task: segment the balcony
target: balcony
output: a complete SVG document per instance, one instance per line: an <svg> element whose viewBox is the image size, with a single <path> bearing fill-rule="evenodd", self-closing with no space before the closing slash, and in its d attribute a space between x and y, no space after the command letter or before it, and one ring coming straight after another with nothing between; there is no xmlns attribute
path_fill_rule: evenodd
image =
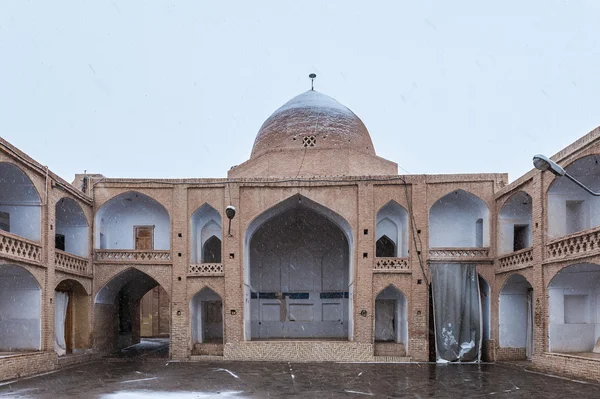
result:
<svg viewBox="0 0 600 399"><path fill-rule="evenodd" d="M533 252L532 248L528 248L505 255L498 257L498 264L500 269L496 272L502 272L524 268L532 266L533 262Z"/></svg>
<svg viewBox="0 0 600 399"><path fill-rule="evenodd" d="M105 264L147 264L151 265L160 264L171 264L171 254L170 250L126 250L98 249L94 251L95 257L95 262Z"/></svg>
<svg viewBox="0 0 600 399"><path fill-rule="evenodd" d="M490 249L486 247L480 248L438 248L429 248L429 261L440 262L473 262L480 263L491 262L494 260L490 256Z"/></svg>
<svg viewBox="0 0 600 399"><path fill-rule="evenodd" d="M9 258L38 265L42 264L42 248L40 243L0 230L0 256L5 256Z"/></svg>
<svg viewBox="0 0 600 399"><path fill-rule="evenodd" d="M600 226L592 229L562 237L549 242L546 246L546 261L552 261L561 260L569 258L576 258L598 254L600 251Z"/></svg>
<svg viewBox="0 0 600 399"><path fill-rule="evenodd" d="M189 266L188 275L193 276L223 276L224 274L223 264L217 263L202 263L200 264L190 264Z"/></svg>
<svg viewBox="0 0 600 399"><path fill-rule="evenodd" d="M375 259L373 270L374 273L411 273L409 258L407 257L398 258L396 257L379 257Z"/></svg>
<svg viewBox="0 0 600 399"><path fill-rule="evenodd" d="M60 270L66 271L71 273L88 277L92 275L91 263L89 259L71 254L60 250L56 249L55 254L55 267Z"/></svg>

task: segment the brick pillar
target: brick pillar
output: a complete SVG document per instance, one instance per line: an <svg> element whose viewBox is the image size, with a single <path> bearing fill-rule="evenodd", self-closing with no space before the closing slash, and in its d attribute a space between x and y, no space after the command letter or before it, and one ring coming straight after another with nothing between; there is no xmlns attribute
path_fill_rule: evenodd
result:
<svg viewBox="0 0 600 399"><path fill-rule="evenodd" d="M546 202L544 176L547 180L550 176L545 176L540 172L536 172L533 178L532 187L532 207L533 269L531 284L533 288L534 328L534 354L537 355L547 351L547 337L546 318L547 310L546 289L543 277L543 268L542 263L545 256L545 245L546 241L545 237L547 229L546 216Z"/></svg>
<svg viewBox="0 0 600 399"><path fill-rule="evenodd" d="M223 255L222 259L224 270L225 292L223 300L224 324L224 344L234 344L244 340L244 279L243 256L243 242L245 232L242 232L240 226L241 215L243 210L240 204L240 188L238 184L233 184L229 183L231 187L225 187L224 204L224 208L231 204L235 207L237 211L236 215L231 221L231 234L228 236L229 221L224 214Z"/></svg>
<svg viewBox="0 0 600 399"><path fill-rule="evenodd" d="M189 264L188 258L189 254L188 247L189 247L187 190L187 186L179 185L174 187L173 192L173 204L171 218L171 241L172 263L171 304L170 352L170 359L187 359L190 353L189 324L189 305L187 300L186 277Z"/></svg>
<svg viewBox="0 0 600 399"><path fill-rule="evenodd" d="M358 221L355 234L356 239L354 255L356 260L354 275L354 333L353 335L354 341L362 343L373 343L374 310L373 297L373 276L372 269L375 256L373 239L375 235L374 225L373 220L374 220L373 185L369 183L358 183L358 190L357 206L358 216ZM369 229L369 234L364 236L364 229ZM360 314L363 310L366 311L366 317Z"/></svg>
<svg viewBox="0 0 600 399"><path fill-rule="evenodd" d="M409 325L409 341L407 351L407 355L418 361L428 361L429 353L428 331L429 327L429 295L427 282L428 278L423 273L423 269L427 274L428 222L428 214L426 188L426 183L412 183L408 191L411 198L415 225L411 226L411 220L409 220L410 254L410 264L412 272L412 294L408 305L409 313L407 317ZM417 251L421 251L422 266L421 265ZM423 244L419 248L415 245L415 240L418 245ZM419 235L416 230L421 231Z"/></svg>
<svg viewBox="0 0 600 399"><path fill-rule="evenodd" d="M42 208L42 243L44 256L43 262L46 266L45 287L42 287L42 304L41 308L42 312L42 350L54 352L54 296L55 288L58 282L55 279L55 230L56 226L55 219L55 206L58 194L51 187L51 178L46 181L47 197Z"/></svg>

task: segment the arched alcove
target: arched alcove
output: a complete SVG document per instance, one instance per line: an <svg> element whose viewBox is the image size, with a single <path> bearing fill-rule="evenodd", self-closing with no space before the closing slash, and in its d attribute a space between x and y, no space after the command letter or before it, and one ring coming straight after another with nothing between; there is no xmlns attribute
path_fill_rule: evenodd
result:
<svg viewBox="0 0 600 399"><path fill-rule="evenodd" d="M167 210L158 202L149 196L133 191L129 191L113 198L106 202L97 212L95 218L96 234L95 247L99 249L111 249L166 250L170 249L170 219Z"/></svg>
<svg viewBox="0 0 600 399"><path fill-rule="evenodd" d="M352 331L351 325L352 281L351 264L352 232L347 222L334 212L300 195L296 195L271 208L256 218L248 227L245 238L245 316L245 339L282 339L307 338L318 339L348 339Z"/></svg>
<svg viewBox="0 0 600 399"><path fill-rule="evenodd" d="M504 204L498 216L498 251L500 255L518 251L532 246L532 199L525 191L519 191L511 196Z"/></svg>
<svg viewBox="0 0 600 399"><path fill-rule="evenodd" d="M89 253L88 245L89 245L88 223L84 213L80 205L74 200L65 196L57 202L55 208L56 225L55 236L55 248L82 257L88 257Z"/></svg>
<svg viewBox="0 0 600 399"><path fill-rule="evenodd" d="M379 210L376 217L376 240L377 244L376 253L376 257L404 257L408 256L408 214L406 210L394 201L390 201ZM392 245L387 241L391 241ZM386 239L382 240L383 236Z"/></svg>
<svg viewBox="0 0 600 399"><path fill-rule="evenodd" d="M505 282L500 292L499 301L499 343L500 348L517 348L523 350L523 359L530 358L533 352L533 288L524 276L517 274L513 274Z"/></svg>
<svg viewBox="0 0 600 399"><path fill-rule="evenodd" d="M224 336L223 327L223 308L222 299L218 294L208 287L205 287L193 296L190 302L190 312L191 334L193 349L193 353L203 354L202 344L211 344L222 345Z"/></svg>
<svg viewBox="0 0 600 399"><path fill-rule="evenodd" d="M12 265L0 265L0 352L25 351L38 351L41 347L41 289L35 277L23 267Z"/></svg>
<svg viewBox="0 0 600 399"><path fill-rule="evenodd" d="M458 248L489 247L489 211L485 202L476 196L463 190L456 190L444 196L434 203L430 209L429 216L429 248L449 247Z"/></svg>
<svg viewBox="0 0 600 399"><path fill-rule="evenodd" d="M195 264L198 263L220 263L222 258L221 254L222 250L221 247L222 233L221 216L219 212L211 206L205 203L194 212L191 218L191 262ZM206 248L210 252L204 252Z"/></svg>
<svg viewBox="0 0 600 399"><path fill-rule="evenodd" d="M550 187L547 194L548 237L552 239L589 229L600 225L600 213L596 211L600 204L600 197L593 196L564 176L555 178ZM565 168L566 172L593 190L600 191L600 155L591 155L576 160Z"/></svg>
<svg viewBox="0 0 600 399"><path fill-rule="evenodd" d="M19 168L13 164L5 162L0 162L0 230L6 231L13 234L35 241L41 241L41 203L39 195L33 183L27 175Z"/></svg>
<svg viewBox="0 0 600 399"><path fill-rule="evenodd" d="M404 294L391 284L384 289L376 296L375 303L374 337L375 343L375 355L405 356L406 351L406 346L408 339L407 302Z"/></svg>
<svg viewBox="0 0 600 399"><path fill-rule="evenodd" d="M600 347L597 343L600 336L600 266L593 264L584 263L566 267L554 276L548 285L549 333L549 348L551 352L577 352L584 353L593 351L595 347L600 351Z"/></svg>
<svg viewBox="0 0 600 399"><path fill-rule="evenodd" d="M64 279L56 286L54 296L54 334L55 332L54 346L55 352L60 356L89 348L89 316L90 312L89 305L89 296L84 287L78 281L70 279Z"/></svg>

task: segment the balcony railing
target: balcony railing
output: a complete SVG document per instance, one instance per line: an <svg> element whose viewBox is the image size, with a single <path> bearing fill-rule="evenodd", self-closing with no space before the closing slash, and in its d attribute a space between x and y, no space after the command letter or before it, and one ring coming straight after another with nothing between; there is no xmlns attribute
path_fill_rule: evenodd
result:
<svg viewBox="0 0 600 399"><path fill-rule="evenodd" d="M572 234L549 242L546 246L546 260L553 260L565 258L573 256L574 257L586 255L600 251L600 227L596 227L596 228L582 232Z"/></svg>
<svg viewBox="0 0 600 399"><path fill-rule="evenodd" d="M404 258L388 257L383 257L379 258L375 258L374 266L373 267L373 271L377 273L395 273L410 272L410 265L408 256Z"/></svg>
<svg viewBox="0 0 600 399"><path fill-rule="evenodd" d="M510 269L515 268L526 267L531 265L533 261L533 251L531 248L527 248L505 255L503 255L498 258L498 262L500 269Z"/></svg>
<svg viewBox="0 0 600 399"><path fill-rule="evenodd" d="M92 275L91 263L89 259L77 256L57 249L55 252L55 266L59 269L61 269L78 274L88 275Z"/></svg>
<svg viewBox="0 0 600 399"><path fill-rule="evenodd" d="M108 250L102 249L100 250L95 250L95 261L99 263L118 263L123 264L127 263L146 264L171 264L171 252L168 250Z"/></svg>
<svg viewBox="0 0 600 399"><path fill-rule="evenodd" d="M429 260L434 261L449 261L472 262L491 262L490 253L490 249L486 247L487 248L429 248Z"/></svg>
<svg viewBox="0 0 600 399"><path fill-rule="evenodd" d="M4 231L0 231L0 255L32 263L41 264L42 260L42 249L41 244Z"/></svg>
<svg viewBox="0 0 600 399"><path fill-rule="evenodd" d="M203 263L199 264L190 264L188 272L189 275L204 276L220 276L224 275L224 270L222 264L212 263Z"/></svg>

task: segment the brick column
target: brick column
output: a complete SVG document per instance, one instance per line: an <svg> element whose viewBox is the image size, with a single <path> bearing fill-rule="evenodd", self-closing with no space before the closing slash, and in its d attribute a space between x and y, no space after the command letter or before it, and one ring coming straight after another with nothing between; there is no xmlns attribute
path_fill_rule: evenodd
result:
<svg viewBox="0 0 600 399"><path fill-rule="evenodd" d="M409 220L410 254L410 262L412 273L412 294L408 305L409 313L407 317L409 324L409 341L407 351L407 355L418 361L427 361L429 357L429 294L427 282L428 280L423 273L422 268L427 272L428 226L428 216L426 183L412 183L408 193L411 197L415 226L411 226L411 220ZM421 265L417 251L421 251L422 265ZM415 240L418 246L422 242L422 248L415 247ZM420 234L416 232L420 229ZM414 233L418 236L413 237Z"/></svg>
<svg viewBox="0 0 600 399"><path fill-rule="evenodd" d="M369 183L358 183L357 209L358 215L355 235L356 239L355 248L354 252L356 261L354 272L354 341L362 343L373 343L374 310L373 299L373 275L372 271L375 254L373 251L374 247L373 239L375 235L373 220L374 220L373 185ZM364 235L364 229L369 229L369 234ZM360 314L364 309L366 312L366 317Z"/></svg>
<svg viewBox="0 0 600 399"><path fill-rule="evenodd" d="M233 205L237 211L236 215L231 222L231 235L228 234L229 221L224 214L223 255L224 278L225 284L225 294L223 299L224 323L224 340L225 344L234 344L244 340L244 279L243 256L243 248L244 232L240 228L240 216L243 210L240 204L240 187L236 184L231 184L230 187L225 187L224 206Z"/></svg>
<svg viewBox="0 0 600 399"><path fill-rule="evenodd" d="M58 282L55 279L55 231L56 227L55 218L55 205L57 200L57 196L51 185L51 179L48 179L46 183L47 195L44 206L42 208L42 234L41 239L44 257L43 262L46 267L45 282L45 287L42 287L41 309L42 313L42 350L54 352L54 296L55 288Z"/></svg>
<svg viewBox="0 0 600 399"><path fill-rule="evenodd" d="M188 218L187 191L187 186L179 185L174 187L173 192L173 204L171 218L171 240L172 262L171 305L170 350L170 359L185 359L189 357L190 350L189 327L189 305L187 300L186 277L189 264L188 258L189 254L188 247L189 240L188 227L189 223Z"/></svg>
<svg viewBox="0 0 600 399"><path fill-rule="evenodd" d="M544 193L544 175L540 172L536 172L533 178L532 187L532 207L533 269L531 284L533 288L534 332L534 354L539 355L547 350L547 336L546 315L547 310L546 289L543 277L543 268L542 263L544 259L546 241L545 237L547 229L546 216L546 197Z"/></svg>

